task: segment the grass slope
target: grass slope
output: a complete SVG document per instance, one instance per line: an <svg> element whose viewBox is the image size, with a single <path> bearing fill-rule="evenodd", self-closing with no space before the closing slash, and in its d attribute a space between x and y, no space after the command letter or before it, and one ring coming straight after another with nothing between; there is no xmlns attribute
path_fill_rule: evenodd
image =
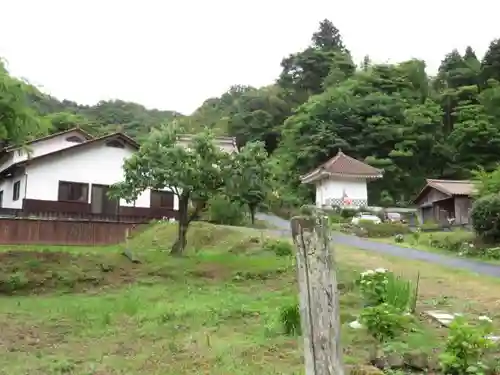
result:
<svg viewBox="0 0 500 375"><path fill-rule="evenodd" d="M176 227L169 223L150 227L130 240L129 247L141 258L142 264L133 264L121 255L122 246L100 248L26 247L3 249L0 255L0 374L153 374L171 375L194 374L241 375L258 373L263 375L303 373L302 366L301 340L283 334L278 320L280 307L295 303L297 291L293 258L279 256L261 249L265 237L263 232L251 229L195 224L190 231L188 257L172 258L164 251L173 243ZM354 319L362 304L353 282L359 270L374 266L385 266L413 277L417 268L422 267L422 299L419 309L434 305L436 301L443 306L463 306L478 297L468 310L479 313L488 308L499 311L492 287L500 285L495 281L425 265L386 258L349 248L338 248L339 278L342 284L341 317L344 323ZM346 363L365 363L370 340L363 331L353 330L344 324L342 336ZM441 345L444 330L424 325L422 330L408 334L404 339L410 350L431 351ZM441 288L449 298L437 300Z"/></svg>

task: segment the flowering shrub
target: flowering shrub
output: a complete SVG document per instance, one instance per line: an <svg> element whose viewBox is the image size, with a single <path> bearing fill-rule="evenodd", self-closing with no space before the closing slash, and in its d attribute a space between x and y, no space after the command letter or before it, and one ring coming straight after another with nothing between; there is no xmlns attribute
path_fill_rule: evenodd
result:
<svg viewBox="0 0 500 375"><path fill-rule="evenodd" d="M488 367L483 361L484 356L488 349L494 346L494 342L488 337L492 332L492 320L485 316L481 316L477 325L473 325L464 318L460 317L455 318L449 327L449 334L446 342L444 351L440 357L440 363L444 373L460 375L484 374Z"/></svg>
<svg viewBox="0 0 500 375"><path fill-rule="evenodd" d="M365 326L369 334L380 343L384 343L395 338L400 332L402 332L409 323L412 315L402 314L398 308L386 303L375 306L365 307L361 313L360 317L360 321L363 326Z"/></svg>
<svg viewBox="0 0 500 375"><path fill-rule="evenodd" d="M413 311L415 307L418 287L414 287L412 282L396 276L391 272L383 268L379 268L374 270L368 270L362 273L357 283L360 287L361 292L365 301L365 306L375 306L380 304L387 303L397 308L402 312Z"/></svg>
<svg viewBox="0 0 500 375"><path fill-rule="evenodd" d="M386 286L388 282L388 271L383 268L379 268L374 270L368 270L362 273L361 273L360 277L357 282L360 287L361 292L365 301L368 306L373 306L381 304L385 301L386 290Z"/></svg>

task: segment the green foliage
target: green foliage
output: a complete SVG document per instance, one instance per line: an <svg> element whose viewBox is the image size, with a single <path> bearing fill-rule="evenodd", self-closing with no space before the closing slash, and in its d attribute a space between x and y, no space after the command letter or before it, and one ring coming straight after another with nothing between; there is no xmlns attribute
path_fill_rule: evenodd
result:
<svg viewBox="0 0 500 375"><path fill-rule="evenodd" d="M244 210L242 208L241 204L231 201L226 197L222 195L217 195L208 200L208 218L210 222L217 224L238 226L243 224L245 220Z"/></svg>
<svg viewBox="0 0 500 375"><path fill-rule="evenodd" d="M266 239L263 245L263 250L275 253L278 256L289 256L293 254L294 250L293 246L289 241L273 239Z"/></svg>
<svg viewBox="0 0 500 375"><path fill-rule="evenodd" d="M437 232L429 234L428 239L428 245L435 248L456 252L467 251L471 246L473 247L475 238L474 233L468 231L460 230L449 232Z"/></svg>
<svg viewBox="0 0 500 375"><path fill-rule="evenodd" d="M283 330L286 335L301 335L301 327L300 312L298 304L295 303L282 307L280 311L280 320Z"/></svg>
<svg viewBox="0 0 500 375"><path fill-rule="evenodd" d="M405 330L405 329L409 324L411 317L403 314L401 310L387 303L383 303L378 305L366 307L362 310L360 317L360 322L366 327L369 334L380 343L385 343L392 340Z"/></svg>
<svg viewBox="0 0 500 375"><path fill-rule="evenodd" d="M178 239L172 248L172 253L182 253L186 245L186 234L189 224L197 215L208 199L219 192L231 176L232 167L230 156L219 148L213 141L213 135L208 131L194 136L188 148L178 143L180 128L173 124L154 131L143 143L137 153L125 161L124 166L125 177L123 181L114 185L110 194L133 202L141 192L148 188L159 189L170 187L179 198L179 235ZM196 209L191 216L188 216L188 209L190 200L194 201Z"/></svg>
<svg viewBox="0 0 500 375"><path fill-rule="evenodd" d="M492 172L487 172L484 168L480 167L479 169L473 172L473 178L475 190L475 196L479 198L487 195L496 194L500 192L500 167L495 168Z"/></svg>
<svg viewBox="0 0 500 375"><path fill-rule="evenodd" d="M480 317L479 324L474 325L462 317L456 317L449 327L449 334L445 346L444 351L440 356L440 362L443 372L447 374L462 375L470 374L475 375L481 375L486 373L489 368L484 361L484 356L487 351L495 345L488 337L492 332L492 327L491 320L487 317Z"/></svg>
<svg viewBox="0 0 500 375"><path fill-rule="evenodd" d="M234 157L232 163L231 178L226 182L227 186L227 194L233 199L237 200L248 207L251 217L252 225L255 221L255 213L260 204L264 201L271 189L270 181L271 175L271 168L269 164L265 148L263 142L252 142L246 144Z"/></svg>
<svg viewBox="0 0 500 375"><path fill-rule="evenodd" d="M487 195L474 202L471 214L474 230L483 241L490 243L498 243L500 240L500 193Z"/></svg>
<svg viewBox="0 0 500 375"><path fill-rule="evenodd" d="M11 76L5 67L3 62L0 58L0 136L1 146L12 145L18 145L30 138L44 134L47 130L47 124L41 120L33 109L28 106L28 100L30 95L39 95L39 92L32 86Z"/></svg>
<svg viewBox="0 0 500 375"><path fill-rule="evenodd" d="M365 232L367 237L378 238L384 238L391 237L395 236L399 234L405 234L410 233L410 229L407 225L398 223L394 223L384 222L377 224L366 220L362 220L364 221L360 221L359 226L363 228Z"/></svg>
<svg viewBox="0 0 500 375"><path fill-rule="evenodd" d="M358 210L356 209L345 208L340 211L340 213L341 217L345 219L349 219L354 217L358 212Z"/></svg>
<svg viewBox="0 0 500 375"><path fill-rule="evenodd" d="M381 268L380 269L368 270L362 273L357 281L366 306L374 306L382 304L389 304L403 312L414 311L417 297L418 285L413 287L413 283L393 274L394 273Z"/></svg>

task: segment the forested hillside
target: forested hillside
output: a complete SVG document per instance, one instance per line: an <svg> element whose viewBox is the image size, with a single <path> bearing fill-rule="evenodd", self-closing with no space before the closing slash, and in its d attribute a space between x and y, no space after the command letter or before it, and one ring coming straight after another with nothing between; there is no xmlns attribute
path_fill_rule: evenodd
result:
<svg viewBox="0 0 500 375"><path fill-rule="evenodd" d="M207 99L193 114L187 116L171 111L149 110L138 104L119 101L101 102L93 106L83 106L67 100L61 102L40 93L32 87L13 78L0 65L0 138L8 143L19 142L28 137L78 125L97 134L119 129L140 140L153 127L176 118L188 132L196 132L206 127L213 129L215 133L236 136L239 144L255 140L263 140L275 166L276 194L285 199L307 194L307 189L298 186L298 176L328 159L340 148L346 153L385 170L385 178L371 185L372 203L406 204L421 187L425 178L470 178L471 171L481 166L490 171L500 160L500 40L493 40L485 56L477 56L471 46L463 51L453 50L443 57L439 71L432 77L426 72L424 60L409 60L394 65L373 64L368 56L356 65L338 30L329 20L323 20L308 48L285 57L281 63L282 71L274 84L260 88L235 85L220 97Z"/></svg>
<svg viewBox="0 0 500 375"><path fill-rule="evenodd" d="M373 64L368 56L356 67L347 47L343 43L340 33L330 21L325 19L312 37L310 47L284 58L281 64L282 71L275 84L264 88L234 87L219 98L209 99L191 116L185 119L193 126L207 125L236 136L240 143L250 140L264 140L276 164L284 197L298 190L297 176L322 163L336 153L339 147L346 153L385 170L385 178L371 185L372 202L384 204L407 204L423 184L425 178L444 178L455 179L470 178L472 170L481 166L488 170L494 168L500 159L500 40L493 40L484 57L478 57L470 46L463 51L453 50L443 58L438 72L432 77L427 74L424 60L412 60L393 65Z"/></svg>

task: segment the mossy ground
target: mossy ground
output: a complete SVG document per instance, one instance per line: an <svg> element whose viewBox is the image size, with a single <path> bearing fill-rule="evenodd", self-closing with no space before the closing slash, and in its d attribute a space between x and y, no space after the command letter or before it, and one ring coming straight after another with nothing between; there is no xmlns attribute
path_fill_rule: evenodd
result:
<svg viewBox="0 0 500 375"><path fill-rule="evenodd" d="M279 321L279 308L296 301L297 289L293 257L280 257L261 249L266 233L253 229L235 228L195 223L189 234L188 252L185 257L173 258L167 252L174 239L176 227L171 224L156 224L133 236L127 245L142 262L136 265L121 254L124 245L99 248L71 247L18 247L1 249L0 258L0 374L16 375L21 374L160 374L164 375L201 374L233 375L244 374L302 374L301 339L284 335ZM385 266L412 279L421 265L421 297L419 310L436 305L448 308L462 308L474 313L499 311L500 285L497 281L415 262L410 263L350 248L337 248L340 281L343 287L341 298L341 319L346 323L354 319L362 306L358 292L353 284L358 272L368 267ZM401 339L408 344L406 350L424 350L430 353L441 345L446 331L422 320L419 331L410 333ZM351 329L343 324L343 341L346 363L366 363L370 340L364 331Z"/></svg>

